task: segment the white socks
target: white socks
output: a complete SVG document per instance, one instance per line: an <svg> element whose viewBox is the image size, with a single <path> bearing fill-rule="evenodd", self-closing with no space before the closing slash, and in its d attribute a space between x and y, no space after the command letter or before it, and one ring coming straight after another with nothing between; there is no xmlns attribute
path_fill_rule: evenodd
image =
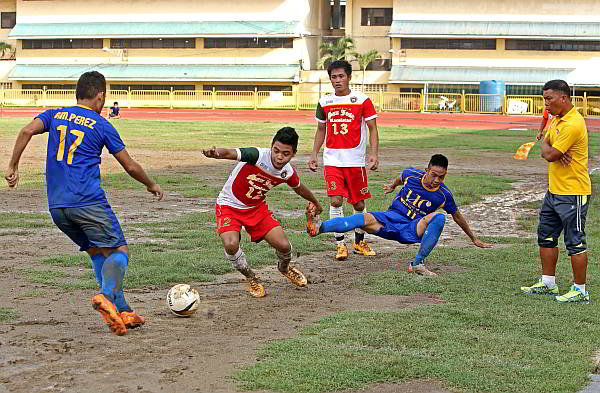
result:
<svg viewBox="0 0 600 393"><path fill-rule="evenodd" d="M542 276L542 281L548 288L552 288L556 285L555 280L555 276L543 275Z"/></svg>
<svg viewBox="0 0 600 393"><path fill-rule="evenodd" d="M330 205L329 213L330 219L333 218L340 217L344 217L343 208L342 206L338 207L333 207L335 206ZM336 239L338 244L344 244L344 234L342 233L334 233L334 235ZM340 239L341 237L341 240L337 240Z"/></svg>

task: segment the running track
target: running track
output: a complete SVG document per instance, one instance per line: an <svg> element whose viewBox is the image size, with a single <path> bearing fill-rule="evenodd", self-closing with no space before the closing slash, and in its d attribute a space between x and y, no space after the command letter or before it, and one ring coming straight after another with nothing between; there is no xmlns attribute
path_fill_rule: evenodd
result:
<svg viewBox="0 0 600 393"><path fill-rule="evenodd" d="M121 108L122 117L128 119L167 120L200 121L272 122L286 124L315 124L314 111L273 110L201 109ZM442 113L394 112L380 112L376 123L383 126L394 126L450 128L491 129L502 129L521 128L538 129L541 118L536 116L514 116L479 114ZM43 108L1 108L0 115L4 117L32 117L41 112ZM600 118L586 118L589 131L600 131Z"/></svg>

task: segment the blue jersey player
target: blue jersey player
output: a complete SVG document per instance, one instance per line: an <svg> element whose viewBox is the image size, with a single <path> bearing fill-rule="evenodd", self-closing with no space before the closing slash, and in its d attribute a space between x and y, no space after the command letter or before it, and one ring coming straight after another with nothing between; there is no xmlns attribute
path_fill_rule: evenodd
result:
<svg viewBox="0 0 600 393"><path fill-rule="evenodd" d="M318 226L313 220L314 214L313 207L309 205L308 212L308 233L312 236L327 232L345 232L357 228L361 228L367 232L389 240L394 240L404 244L421 243L420 248L414 260L409 263L407 271L425 275L436 275L425 267L424 261L436 245L438 241L446 221L446 215L438 210L442 209L451 216L477 247L487 248L492 246L476 238L464 216L459 212L451 191L444 185L443 181L447 172L448 162L447 158L440 154L434 154L431 159L425 171L412 168L404 170L401 175L391 183L384 186L385 194L393 192L396 187L402 185L391 206L384 212L375 212L331 219L323 222Z"/></svg>
<svg viewBox="0 0 600 393"><path fill-rule="evenodd" d="M133 311L125 299L122 284L128 265L128 247L119 223L107 200L100 182L100 170L101 154L104 147L113 155L129 175L146 186L148 191L161 199L164 195L159 185L151 180L140 165L130 157L116 129L100 114L105 103L106 83L104 76L95 71L85 73L79 78L76 89L77 106L48 110L40 114L19 132L5 178L10 187L16 187L19 179L18 167L21 156L32 136L48 132L46 168L47 194L50 213L55 225L89 255L102 292L92 298L92 306L99 311L111 330L118 335L126 334L128 328L134 328L142 325L146 320Z"/></svg>

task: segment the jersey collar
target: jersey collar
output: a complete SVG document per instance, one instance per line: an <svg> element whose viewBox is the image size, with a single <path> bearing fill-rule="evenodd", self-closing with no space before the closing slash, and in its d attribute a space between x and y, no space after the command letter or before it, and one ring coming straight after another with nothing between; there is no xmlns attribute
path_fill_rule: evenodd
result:
<svg viewBox="0 0 600 393"><path fill-rule="evenodd" d="M76 106L86 109L94 111L93 110L93 109L86 106L80 104L76 104Z"/></svg>
<svg viewBox="0 0 600 393"><path fill-rule="evenodd" d="M430 188L425 185L423 181L424 179L425 174L423 174L423 176L421 178L421 184L424 189L428 191L433 192L438 191L441 186L441 183L438 187L434 188Z"/></svg>

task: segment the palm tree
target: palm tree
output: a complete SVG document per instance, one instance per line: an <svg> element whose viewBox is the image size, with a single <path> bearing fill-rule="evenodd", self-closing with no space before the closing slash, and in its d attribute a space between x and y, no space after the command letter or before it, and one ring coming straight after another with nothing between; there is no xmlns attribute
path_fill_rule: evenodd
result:
<svg viewBox="0 0 600 393"><path fill-rule="evenodd" d="M0 58L3 58L7 49L11 54L12 46L10 44L3 42L0 41Z"/></svg>
<svg viewBox="0 0 600 393"><path fill-rule="evenodd" d="M354 48L354 42L352 38L348 36L349 37L343 37L332 43L330 42L324 42L320 44L319 48L322 55L318 61L317 64L318 67L324 68L332 62L336 60L345 60L348 55Z"/></svg>
<svg viewBox="0 0 600 393"><path fill-rule="evenodd" d="M373 49L363 54L356 52L352 52L351 54L354 58L359 64L360 68L362 71L362 89L364 92L365 75L365 71L369 64L371 63L379 57L378 50Z"/></svg>

